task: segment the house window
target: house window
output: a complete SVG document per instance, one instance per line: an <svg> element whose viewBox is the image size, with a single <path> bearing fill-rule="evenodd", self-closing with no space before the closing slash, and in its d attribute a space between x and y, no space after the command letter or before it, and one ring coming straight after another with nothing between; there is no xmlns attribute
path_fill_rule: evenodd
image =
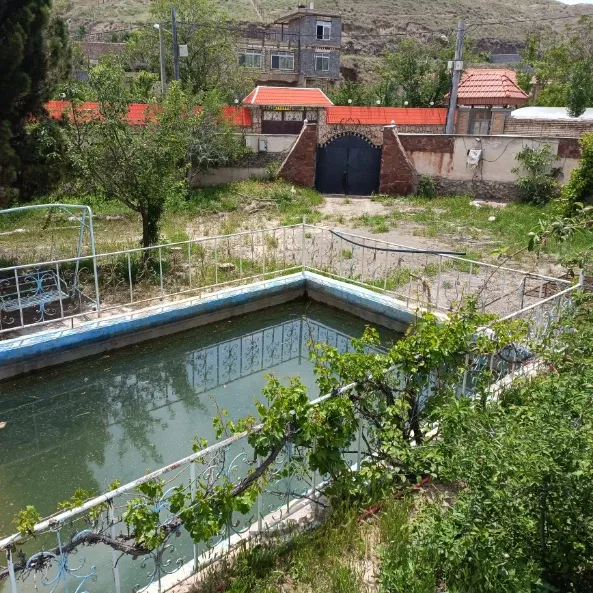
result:
<svg viewBox="0 0 593 593"><path fill-rule="evenodd" d="M329 55L325 55L315 54L315 70L319 72L329 72L330 66L330 62Z"/></svg>
<svg viewBox="0 0 593 593"><path fill-rule="evenodd" d="M243 67L249 68L260 69L262 68L262 52L253 50L247 50L239 53L239 65Z"/></svg>
<svg viewBox="0 0 593 593"><path fill-rule="evenodd" d="M294 71L294 54L290 52L278 52L271 55L271 68L274 70Z"/></svg>
<svg viewBox="0 0 593 593"><path fill-rule="evenodd" d="M317 21L317 39L326 41L331 39L331 22L323 21Z"/></svg>

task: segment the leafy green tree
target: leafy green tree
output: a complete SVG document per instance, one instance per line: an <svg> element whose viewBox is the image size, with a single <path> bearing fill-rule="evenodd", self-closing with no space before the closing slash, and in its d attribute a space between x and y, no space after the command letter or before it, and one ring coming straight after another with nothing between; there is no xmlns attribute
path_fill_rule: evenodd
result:
<svg viewBox="0 0 593 593"><path fill-rule="evenodd" d="M185 91L196 97L198 104L202 102L204 94L214 91L220 92L225 103L231 103L236 99L242 99L252 89L253 77L245 69L240 67L235 47L238 36L229 25L227 16L219 11L211 0L180 0L173 3L169 0L156 0L151 6L151 18L154 23L162 23L164 28L165 42L165 56L167 80L173 80L173 61L171 27L171 4L175 4L179 45L188 45L188 57L179 57L180 77ZM134 62L141 63L147 61L149 71L160 74L159 32L156 28L149 27L131 36L128 42L128 58Z"/></svg>
<svg viewBox="0 0 593 593"><path fill-rule="evenodd" d="M44 104L50 96L53 88L69 68L69 59L66 29L60 18L50 19L51 0L27 0L17 1L1 0L0 9L0 86L2 90L0 98L0 203L8 199L11 187L17 178L22 162L23 150L32 142L25 127L31 118L44 118Z"/></svg>
<svg viewBox="0 0 593 593"><path fill-rule="evenodd" d="M341 105L364 106L369 105L371 100L368 92L366 88L363 84L350 81L346 81L341 83L334 92L330 93L330 98L335 105Z"/></svg>
<svg viewBox="0 0 593 593"><path fill-rule="evenodd" d="M455 52L452 38L444 42L423 42L412 39L405 39L400 43L395 51L384 56L384 63L381 74L381 81L374 93L381 101L383 105L394 106L401 106L406 104L410 107L426 107L443 103L446 95L450 89L451 80L448 68L448 61L452 60ZM481 56L475 51L474 44L471 40L467 40L464 49L466 63L480 60Z"/></svg>
<svg viewBox="0 0 593 593"><path fill-rule="evenodd" d="M158 242L160 220L163 214L166 197L171 188L187 178L187 154L193 128L193 115L191 107L178 85L172 85L166 101L161 107L153 103L147 106L145 115L146 124L142 126L131 126L127 119L130 97L126 86L123 67L112 64L102 64L91 70L89 84L96 94L99 104L99 113L91 117L74 107L68 134L68 153L83 185L87 190L101 195L108 199L117 199L139 214L142 220L142 246L147 247Z"/></svg>
<svg viewBox="0 0 593 593"><path fill-rule="evenodd" d="M576 26L567 26L563 33L559 34L549 31L528 36L523 54L523 71L519 76L518 81L524 90L530 91L535 83L535 104L541 106L567 107L570 115L577 117L581 115L587 107L593 106L593 19L584 15Z"/></svg>
<svg viewBox="0 0 593 593"><path fill-rule="evenodd" d="M212 101L197 116L193 105L178 83L171 84L166 100L161 105L152 101L146 105L145 125L130 125L128 118L129 105L135 101L134 91L126 83L124 70L117 59L103 61L89 73L89 85L99 104L99 113L89 116L75 106L68 129L68 153L81 182L81 189L98 194L108 199L117 199L139 214L142 220L142 246L147 247L159 241L159 226L167 198L174 191L187 191L188 187L190 166L192 162L201 170L230 162L243 152L241 139L222 117L220 106Z"/></svg>

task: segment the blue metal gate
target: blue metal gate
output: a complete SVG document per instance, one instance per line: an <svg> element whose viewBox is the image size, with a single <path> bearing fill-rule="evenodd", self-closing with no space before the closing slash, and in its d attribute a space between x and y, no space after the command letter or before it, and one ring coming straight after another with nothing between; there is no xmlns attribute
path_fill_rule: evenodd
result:
<svg viewBox="0 0 593 593"><path fill-rule="evenodd" d="M348 133L336 137L317 149L316 187L321 193L334 194L357 195L368 195L378 191L381 162L381 147L374 146L368 139L356 134Z"/></svg>

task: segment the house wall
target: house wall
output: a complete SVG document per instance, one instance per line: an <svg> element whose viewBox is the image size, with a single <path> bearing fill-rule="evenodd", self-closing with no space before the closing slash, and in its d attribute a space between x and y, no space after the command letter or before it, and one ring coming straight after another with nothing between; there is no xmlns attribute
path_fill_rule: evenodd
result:
<svg viewBox="0 0 593 593"><path fill-rule="evenodd" d="M474 136L420 135L412 135L400 134L401 143L414 164L419 175L428 175L434 178L440 193L457 194L471 193L482 199L496 199L511 200L517 197L515 182L519 177L511 170L517 166L516 156L525 147L537 148L549 143L553 153L557 158L555 166L560 169L559 183L567 182L571 172L579 163L580 149L576 138L541 138L498 136L482 137L479 142ZM481 164L475 169L466 163L470 149L479 149L483 151Z"/></svg>
<svg viewBox="0 0 593 593"><path fill-rule="evenodd" d="M246 134L245 137L246 145L255 153L259 152L259 139L265 139L267 143L267 152L272 153L287 153L292 147L299 135L282 135Z"/></svg>
<svg viewBox="0 0 593 593"><path fill-rule="evenodd" d="M318 52L315 48L303 48L301 51L300 70L302 74L307 77L335 79L339 77L340 73L340 51L338 50L327 52L323 52L323 55L329 55L329 71L319 71L315 69L315 57Z"/></svg>

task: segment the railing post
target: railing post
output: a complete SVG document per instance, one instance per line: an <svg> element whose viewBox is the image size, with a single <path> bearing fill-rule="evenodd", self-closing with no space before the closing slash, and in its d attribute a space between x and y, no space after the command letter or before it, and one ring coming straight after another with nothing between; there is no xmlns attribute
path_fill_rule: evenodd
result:
<svg viewBox="0 0 593 593"><path fill-rule="evenodd" d="M358 420L358 424L357 447L357 471L361 471L360 470L362 455L362 441L363 427L362 420L360 417Z"/></svg>
<svg viewBox="0 0 593 593"><path fill-rule="evenodd" d="M192 287L192 283L193 279L192 278L193 274L192 269L192 259L191 246L191 242L187 243L188 249L188 280L190 290Z"/></svg>
<svg viewBox="0 0 593 593"><path fill-rule="evenodd" d="M121 593L121 587L118 563L118 556L117 551L113 549L111 554L112 558L113 573L115 588L115 593ZM117 538L117 532L116 528L115 523L114 500L113 499L108 502L108 519L110 526L110 532L111 538L115 541Z"/></svg>
<svg viewBox="0 0 593 593"><path fill-rule="evenodd" d="M524 276L523 280L521 284L521 301L520 310L524 309L524 304L525 292L527 276Z"/></svg>
<svg viewBox="0 0 593 593"><path fill-rule="evenodd" d="M132 277L131 262L130 253L128 252L127 256L128 270L128 274L130 289L130 301L131 305L134 302L133 299L134 298L133 293L133 286Z"/></svg>
<svg viewBox="0 0 593 593"><path fill-rule="evenodd" d="M160 280L161 300L164 298L164 286L163 279L162 258L162 247L159 247L159 266Z"/></svg>
<svg viewBox="0 0 593 593"><path fill-rule="evenodd" d="M303 215L302 230L301 252L302 268L303 273L305 270L305 264L306 242L306 215Z"/></svg>
<svg viewBox="0 0 593 593"><path fill-rule="evenodd" d="M215 238L214 252L215 268L215 285L218 285L218 240L219 239Z"/></svg>
<svg viewBox="0 0 593 593"><path fill-rule="evenodd" d="M265 270L266 262L266 238L265 231L262 231L262 273L264 280L265 278L265 274L266 274Z"/></svg>
<svg viewBox="0 0 593 593"><path fill-rule="evenodd" d="M17 301L18 303L21 322L21 327L24 327L24 318L21 300L20 287L20 285L18 273L16 267L14 271L15 275L15 280L17 295Z"/></svg>
<svg viewBox="0 0 593 593"><path fill-rule="evenodd" d="M6 551L9 574L9 578L11 586L12 593L18 593L16 578L14 568L14 564L12 558L12 552L9 546Z"/></svg>
<svg viewBox="0 0 593 593"><path fill-rule="evenodd" d="M93 262L93 268L95 288L95 296L97 316L101 318L100 299L98 277L98 272L96 250L94 236L93 219L92 210L88 207L87 207L89 215L89 229L91 245L91 255Z"/></svg>
<svg viewBox="0 0 593 593"><path fill-rule="evenodd" d="M259 492L257 498L257 503L258 525L258 531L260 535L263 530L262 504L262 494L263 493ZM258 456L257 460L258 468L262 467L261 466L261 458Z"/></svg>
<svg viewBox="0 0 593 593"><path fill-rule="evenodd" d="M60 318L64 320L64 313L62 293L60 281L60 274L59 263L56 263L56 280L59 300L60 308Z"/></svg>
<svg viewBox="0 0 593 593"><path fill-rule="evenodd" d="M192 505L195 498L197 490L195 462L191 461L190 464L190 493L192 500ZM197 544L193 543L193 557L194 571L197 572L198 568L198 557L199 557Z"/></svg>

